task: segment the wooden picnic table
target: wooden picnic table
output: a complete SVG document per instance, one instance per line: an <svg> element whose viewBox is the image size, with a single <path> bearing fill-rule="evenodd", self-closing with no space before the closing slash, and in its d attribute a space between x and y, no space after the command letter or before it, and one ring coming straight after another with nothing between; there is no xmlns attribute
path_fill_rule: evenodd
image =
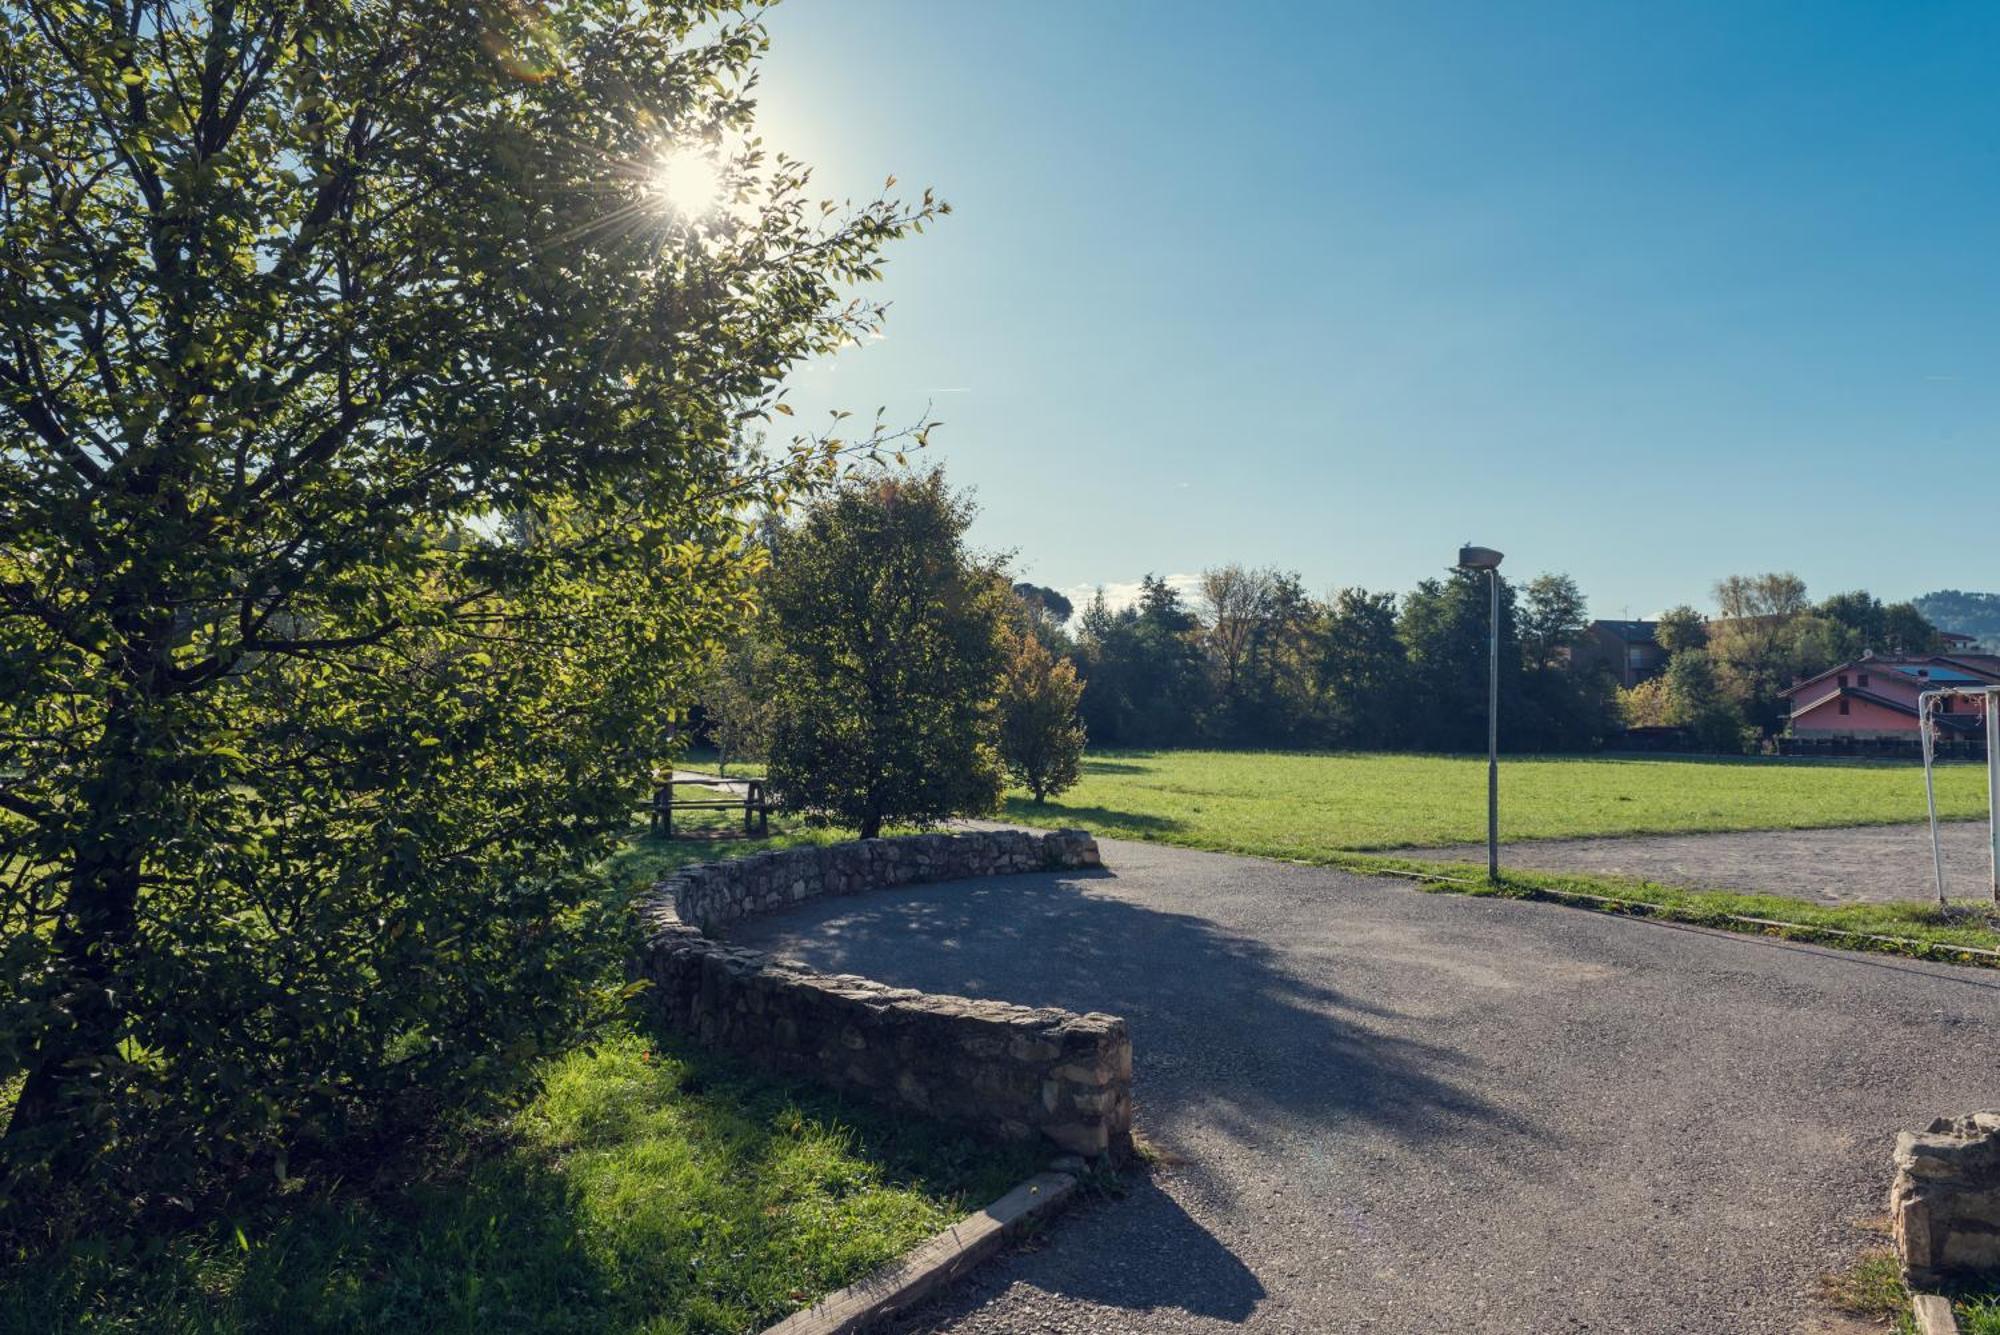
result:
<svg viewBox="0 0 2000 1335"><path fill-rule="evenodd" d="M765 791L765 780L756 778L738 779L676 770L666 781L657 783L651 808L650 829L671 839L675 835L673 817L674 810L727 810L742 809L744 834L769 835L768 817L771 806ZM679 786L715 790L720 795L712 797L680 798L675 791Z"/></svg>

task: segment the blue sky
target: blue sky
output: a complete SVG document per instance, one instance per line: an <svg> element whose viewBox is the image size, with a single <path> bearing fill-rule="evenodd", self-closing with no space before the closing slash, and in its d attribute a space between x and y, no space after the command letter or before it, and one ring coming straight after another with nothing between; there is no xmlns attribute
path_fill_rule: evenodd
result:
<svg viewBox="0 0 2000 1335"><path fill-rule="evenodd" d="M1444 567L1461 539L1501 547L1513 575L1568 570L1602 616L1641 615L1707 596L1715 579L1738 570L1795 569L1817 595L1857 586L1899 598L1942 587L2000 589L2000 19L2000 4L1219 4L796 0L774 9L763 91L765 137L815 164L828 193L934 185L957 213L894 251L881 293L894 302L887 338L797 375L793 403L944 419L934 451L983 506L976 540L1015 552L1023 576L1064 588L1238 561L1297 569L1317 591L1347 583L1401 590Z"/></svg>

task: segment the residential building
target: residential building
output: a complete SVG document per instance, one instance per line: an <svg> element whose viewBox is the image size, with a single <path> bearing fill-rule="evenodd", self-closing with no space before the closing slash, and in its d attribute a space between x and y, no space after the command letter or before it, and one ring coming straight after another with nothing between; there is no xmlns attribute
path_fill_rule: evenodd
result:
<svg viewBox="0 0 2000 1335"><path fill-rule="evenodd" d="M1791 702L1789 732L1799 738L1915 738L1919 733L1918 698L1924 690L2000 685L2000 656L1969 654L1940 654L1917 656L1869 656L1843 664L1794 684L1781 694ZM1937 717L1943 735L1980 736L1984 722L1974 701L1948 698L1941 701Z"/></svg>
<svg viewBox="0 0 2000 1335"><path fill-rule="evenodd" d="M1656 640L1657 622L1638 620L1595 620L1590 623L1575 658L1577 664L1602 663L1624 688L1628 689L1663 672L1668 657Z"/></svg>

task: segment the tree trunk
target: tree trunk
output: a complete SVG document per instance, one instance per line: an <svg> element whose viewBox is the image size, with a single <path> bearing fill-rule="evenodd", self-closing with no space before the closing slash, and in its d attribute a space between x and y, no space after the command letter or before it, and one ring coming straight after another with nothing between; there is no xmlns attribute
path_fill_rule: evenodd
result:
<svg viewBox="0 0 2000 1335"><path fill-rule="evenodd" d="M859 833L861 838L866 839L879 838L883 819L879 813L871 811L863 816Z"/></svg>
<svg viewBox="0 0 2000 1335"><path fill-rule="evenodd" d="M0 1144L0 1155L12 1163L24 1152L61 1174L91 1151L90 1128L97 1122L85 1104L113 1084L103 1073L116 1063L130 992L122 976L136 932L143 843L137 819L150 811L151 765L133 708L117 696L110 703L95 777L84 789L87 806L62 914L53 941L61 1009L51 1013L38 1039L22 1091Z"/></svg>

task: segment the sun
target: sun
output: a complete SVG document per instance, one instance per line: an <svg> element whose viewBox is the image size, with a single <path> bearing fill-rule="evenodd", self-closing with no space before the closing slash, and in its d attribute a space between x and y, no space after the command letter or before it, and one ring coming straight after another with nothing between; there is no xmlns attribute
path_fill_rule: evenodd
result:
<svg viewBox="0 0 2000 1335"><path fill-rule="evenodd" d="M649 190L672 211L685 218L698 218L708 213L721 202L723 182L720 166L711 156L697 149L683 148L664 152L654 163L647 182Z"/></svg>

